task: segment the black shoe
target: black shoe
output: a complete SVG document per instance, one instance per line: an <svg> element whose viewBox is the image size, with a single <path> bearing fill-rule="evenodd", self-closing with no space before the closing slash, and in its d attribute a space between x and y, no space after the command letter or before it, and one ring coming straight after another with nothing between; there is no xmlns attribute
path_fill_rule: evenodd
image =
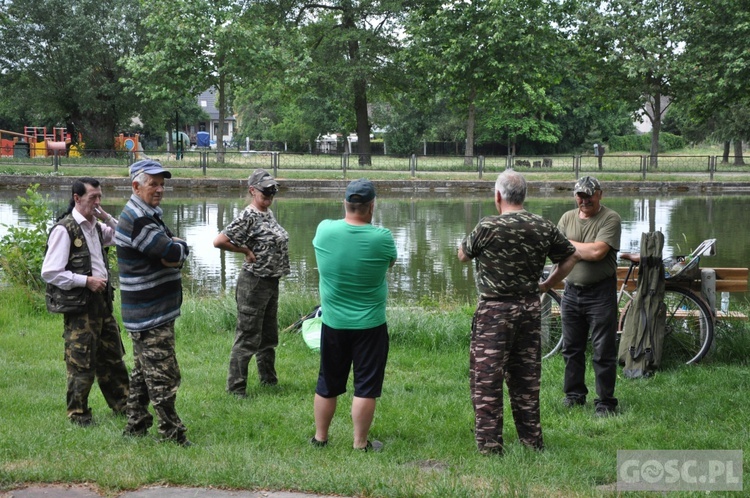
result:
<svg viewBox="0 0 750 498"><path fill-rule="evenodd" d="M71 417L70 420L71 423L80 427L90 427L96 425L96 424L92 418L83 418Z"/></svg>
<svg viewBox="0 0 750 498"><path fill-rule="evenodd" d="M616 416L617 414L616 408L611 406L605 405L598 405L595 410L594 416L604 418L612 416Z"/></svg>
<svg viewBox="0 0 750 498"><path fill-rule="evenodd" d="M326 447L328 444L328 440L322 441L317 440L314 436L310 439L310 444L314 447L319 448Z"/></svg>
<svg viewBox="0 0 750 498"><path fill-rule="evenodd" d="M490 447L488 448L484 447L479 449L479 453L486 456L503 456L504 452L503 448L499 446L497 447Z"/></svg>
<svg viewBox="0 0 750 498"><path fill-rule="evenodd" d="M188 448L194 446L194 443L193 443L189 440L187 438L183 438L183 439L175 441L178 444L183 447Z"/></svg>
<svg viewBox="0 0 750 498"><path fill-rule="evenodd" d="M143 437L147 436L149 430L145 429L140 429L126 428L123 432L123 436L128 437Z"/></svg>
<svg viewBox="0 0 750 498"><path fill-rule="evenodd" d="M375 440L372 441L368 440L366 446L361 448L354 448L358 451L367 452L378 452L382 451L383 447L383 443L379 441Z"/></svg>
<svg viewBox="0 0 750 498"><path fill-rule="evenodd" d="M563 406L566 408L572 408L578 406L583 406L586 402L585 397L565 397L562 401Z"/></svg>
<svg viewBox="0 0 750 498"><path fill-rule="evenodd" d="M194 443L187 439L187 437L183 434L177 437L170 437L161 439L162 442L171 442L180 446L187 448L194 446Z"/></svg>

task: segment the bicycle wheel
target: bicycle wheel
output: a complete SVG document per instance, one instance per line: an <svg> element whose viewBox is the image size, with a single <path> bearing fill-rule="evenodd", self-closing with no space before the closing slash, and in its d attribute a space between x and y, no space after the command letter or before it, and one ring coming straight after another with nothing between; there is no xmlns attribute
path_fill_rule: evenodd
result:
<svg viewBox="0 0 750 498"><path fill-rule="evenodd" d="M666 325L662 356L662 366L676 362L690 364L697 363L706 355L710 348L714 337L714 322L712 313L703 300L691 291L680 287L667 285L665 289L664 302L666 306Z"/></svg>
<svg viewBox="0 0 750 498"><path fill-rule="evenodd" d="M562 326L560 305L561 301L559 294L553 290L550 290L541 296L541 324L542 346L542 355L543 359L553 356L561 350L563 341L562 334Z"/></svg>

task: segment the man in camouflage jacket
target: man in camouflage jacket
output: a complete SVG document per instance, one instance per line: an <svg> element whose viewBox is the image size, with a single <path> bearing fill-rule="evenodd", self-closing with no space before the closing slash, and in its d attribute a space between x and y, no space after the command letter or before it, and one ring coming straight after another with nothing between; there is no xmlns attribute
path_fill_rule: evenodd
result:
<svg viewBox="0 0 750 498"><path fill-rule="evenodd" d="M475 438L479 451L484 454L502 454L503 450L503 381L507 382L512 411L519 439L526 446L541 450L543 446L539 401L541 369L541 318L540 295L561 281L580 259L574 247L551 222L525 210L526 183L524 177L510 169L499 176L495 186L495 202L499 215L484 217L458 247L458 258L462 261L476 260L477 286L480 296L473 320L470 353L470 387L475 416ZM557 265L545 281L540 282L547 257Z"/></svg>

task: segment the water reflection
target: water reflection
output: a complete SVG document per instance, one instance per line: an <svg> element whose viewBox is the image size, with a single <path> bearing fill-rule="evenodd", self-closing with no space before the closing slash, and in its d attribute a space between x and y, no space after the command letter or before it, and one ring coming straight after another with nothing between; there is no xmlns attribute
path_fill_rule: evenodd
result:
<svg viewBox="0 0 750 498"><path fill-rule="evenodd" d="M378 198L374 224L392 229L399 253L397 263L389 274L391 294L417 301L421 299L438 299L446 295L470 302L476 298L472 265L458 263L456 256L456 246L482 217L496 212L490 195L486 198L472 197L451 198L432 196L410 198L382 196ZM685 197L681 196L607 196L602 202L619 212L623 221L622 251L638 251L642 232L658 229L665 234L665 255L690 253L705 238L717 238L717 256L704 259L704 267L748 267L745 248L748 243L746 214L750 208L750 196ZM218 293L233 289L242 261L241 254L221 252L212 246L214 236L243 209L246 203L244 193L188 196L180 191L167 192L163 205L165 220L176 233L191 245L191 254L186 273L185 286L195 292ZM318 282L312 240L318 221L327 218L339 218L344 214L340 198L282 196L278 196L272 207L279 221L290 234L291 275L281 284L315 290ZM571 195L531 197L526 203L527 209L554 221L574 205ZM16 191L0 191L0 224L25 224L23 213L19 213ZM111 213L118 214L130 193L124 191L105 191L104 207ZM51 206L57 213L67 206L68 192L50 191ZM0 237L6 229L0 226Z"/></svg>

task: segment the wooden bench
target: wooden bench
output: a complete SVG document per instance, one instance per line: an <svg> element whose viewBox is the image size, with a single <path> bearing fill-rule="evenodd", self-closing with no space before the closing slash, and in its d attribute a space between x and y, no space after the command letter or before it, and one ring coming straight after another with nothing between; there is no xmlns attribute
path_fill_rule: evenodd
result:
<svg viewBox="0 0 750 498"><path fill-rule="evenodd" d="M709 268L715 271L716 283L715 288L716 292L748 292L748 280L749 268ZM636 266L628 282L627 290L631 291L635 290L636 286L638 271ZM618 267L617 275L618 277L618 290L622 284L627 273L628 267ZM700 289L700 278L692 282L686 281L679 281L692 289L696 288ZM667 279L668 284L671 281Z"/></svg>
<svg viewBox="0 0 750 498"><path fill-rule="evenodd" d="M703 294L707 301L713 305L717 318L722 319L734 319L747 320L748 316L742 313L733 311L726 313L722 312L716 305L716 295L725 292L748 292L748 282L749 268L706 268L706 270L713 270L715 279L715 285L710 289L705 289L704 284L700 278L693 281L672 281L667 278L667 283L671 282L679 284L689 288L697 294ZM633 292L636 288L637 283L638 267L635 267L628 281L626 288L629 292ZM619 290L627 274L629 266L619 266L617 270L618 281L617 286ZM558 292L562 290L564 284L560 283L557 287ZM710 299L706 297L706 293L713 293Z"/></svg>

